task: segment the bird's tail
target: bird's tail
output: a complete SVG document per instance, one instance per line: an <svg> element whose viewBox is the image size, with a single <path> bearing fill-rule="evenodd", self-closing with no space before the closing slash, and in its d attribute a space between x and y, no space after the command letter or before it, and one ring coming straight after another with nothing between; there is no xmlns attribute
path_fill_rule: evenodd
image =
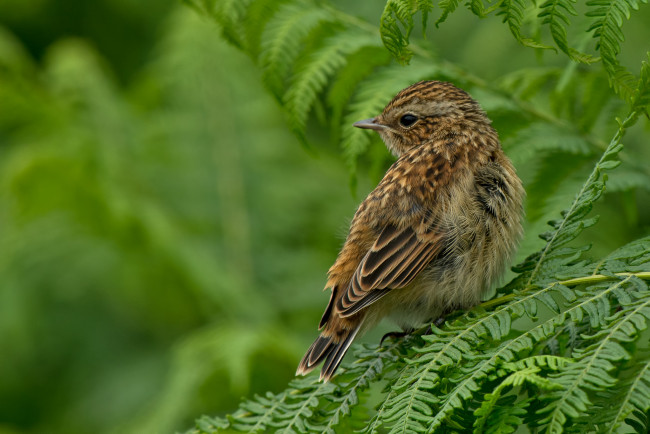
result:
<svg viewBox="0 0 650 434"><path fill-rule="evenodd" d="M352 329L344 330L331 336L325 334L321 334L310 347L301 361L296 372L297 375L306 375L324 360L324 364L321 370L320 380L329 381L334 374L358 332L362 324L358 324Z"/></svg>

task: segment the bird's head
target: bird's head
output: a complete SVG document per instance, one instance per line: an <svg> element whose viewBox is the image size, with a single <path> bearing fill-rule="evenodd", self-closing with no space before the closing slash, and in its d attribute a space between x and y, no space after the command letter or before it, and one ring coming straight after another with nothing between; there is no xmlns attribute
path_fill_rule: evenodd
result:
<svg viewBox="0 0 650 434"><path fill-rule="evenodd" d="M363 120L355 123L355 127L375 130L379 133L389 150L394 154L398 156L417 146L424 145L433 141L457 134L474 126L485 125L489 127L490 121L478 104L464 91L447 82L435 81L422 81L408 87L400 92L390 101L381 114L373 118Z"/></svg>

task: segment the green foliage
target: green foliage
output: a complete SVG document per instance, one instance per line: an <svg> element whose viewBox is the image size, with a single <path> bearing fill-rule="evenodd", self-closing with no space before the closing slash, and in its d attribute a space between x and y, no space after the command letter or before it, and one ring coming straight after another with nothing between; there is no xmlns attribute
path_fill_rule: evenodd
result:
<svg viewBox="0 0 650 434"><path fill-rule="evenodd" d="M650 9L642 2L419 0L374 3L337 0L184 0L194 11L172 0L37 1L0 1L0 354L0 431L13 433L170 432L188 427L198 414L217 414L197 420L199 431L233 430L334 432L431 430L465 432L549 431L552 425L568 432L647 432L649 395L647 286L650 216L650 186L647 112L650 101L648 50ZM352 122L375 115L398 90L420 79L446 79L468 90L487 111L527 188L526 233L516 260L523 264L475 310L453 314L430 335L419 334L384 346L356 346L331 386L309 377L291 382L297 361L313 338L327 295L319 291L356 205L345 185L351 171L360 197L375 184L392 159L375 134L349 127ZM623 119L625 149L617 153L621 130L615 119ZM387 328L364 338L375 344Z"/></svg>
<svg viewBox="0 0 650 434"><path fill-rule="evenodd" d="M89 40L59 35L40 59L20 32L0 26L0 337L0 431L16 433L173 432L188 426L197 414L210 411L231 411L242 395L284 387L292 376L294 360L303 347L295 324L306 324L318 310L318 293L296 298L297 289L316 286L339 241L330 235L340 228L340 216L355 204L344 186L337 191L329 186L348 175L340 160L326 154L316 160L301 150L247 58L214 35L214 25L180 4L172 15L153 20L156 43L141 55L141 66L125 76L134 77L123 84L115 76L112 61ZM14 8L44 25L57 19L18 1ZM113 2L135 13L142 3ZM3 2L0 22L9 16ZM96 3L83 13L96 15Z"/></svg>
<svg viewBox="0 0 650 434"><path fill-rule="evenodd" d="M483 99L484 105L497 94L509 100L511 115L518 114L524 123L538 121L537 128L561 129L583 141L582 148L595 145L589 138L589 125L584 129L544 115L519 99L507 82L495 86L431 55L420 42L410 43L417 13L421 15L423 31L434 9L431 1L397 0L387 2L381 16L379 30L361 19L334 8L325 2L293 1L274 2L266 0L239 2L208 0L187 2L217 20L225 37L251 56L261 69L268 89L281 101L292 129L299 137L308 143L310 114L316 114L320 121L332 126L333 139L341 142L352 166L356 168L356 160L366 152L371 136L366 132L347 132L351 116L374 116L386 100L381 97L391 95L410 82L434 77L456 81L474 94L477 90L487 91L489 96ZM578 13L570 0L547 1L536 9L526 0L498 2L487 7L480 1L465 4L477 15L486 16L494 12L500 15L518 41L530 47L551 47L534 38L522 36L526 26L548 26L554 43L572 59L587 63L603 58L604 69L614 89L630 102L639 86L633 75L621 75L617 60L622 21L637 4L611 6L611 13L595 6L585 12L589 30L597 38L595 55L587 54L571 45L567 34L570 18ZM407 69L408 79L396 80L390 68L385 74L369 73L386 64L386 58L376 50L381 42L399 63L416 62L413 68ZM585 72L572 69L554 71L562 75L564 87L574 84L579 92ZM435 24L441 25L453 11L457 10L458 2L440 1L441 12ZM612 96L608 96L601 104L591 106L591 120L602 114ZM551 103L567 106L571 93L557 92ZM548 154L552 143L566 151L562 140L543 142ZM374 93L375 104L366 97L371 90L380 89L382 94ZM540 79L548 82L550 71L546 70ZM607 95L605 89L599 89L598 95ZM528 72L524 79L529 81L533 76ZM539 137L535 130L529 137ZM574 118L587 119L579 114ZM530 149L523 144L519 149ZM524 100L530 96L523 93Z"/></svg>
<svg viewBox="0 0 650 434"><path fill-rule="evenodd" d="M523 25L527 7L527 0L505 0L499 3L499 10L497 14L503 16L503 22L508 24L509 29L513 35L519 42L525 46L533 48L551 48L531 38L522 36L521 32Z"/></svg>
<svg viewBox="0 0 650 434"><path fill-rule="evenodd" d="M353 407L363 402L367 397L367 390L371 383L381 380L385 363L393 363L398 359L394 345L386 348L368 348L360 347L355 353L356 362L341 372L339 382L344 387L340 388L331 383L323 383L312 377L293 380L290 384L290 389L276 395L269 393L264 397L258 396L252 401L247 401L241 406L239 411L230 416L227 420L204 418L198 423L210 423L213 427L224 428L232 427L234 430L252 432L278 429L284 432L311 432L334 433L346 417L350 416ZM352 420L345 420L346 426L351 427Z"/></svg>
<svg viewBox="0 0 650 434"><path fill-rule="evenodd" d="M380 32L382 41L387 50L402 64L408 63L414 54L408 47L410 35L414 25L413 16L419 11L422 15L422 22L423 32L425 31L429 13L433 8L433 4L432 0L388 0L380 19Z"/></svg>
<svg viewBox="0 0 650 434"><path fill-rule="evenodd" d="M636 76L620 65L622 25L638 7L637 1L588 2L584 7L571 0L549 0L539 5L525 0L502 1L486 4L481 0L463 3L478 18L498 14L518 43L536 49L557 47L570 62L563 68L551 64L510 71L493 82L430 53L423 40L414 41L415 14L421 13L423 32L435 9L428 1L387 0L378 27L324 2L289 1L272 10L259 0L235 15L211 6L212 17L260 67L267 87L280 101L293 131L305 141L311 142L310 112L331 130L355 172L371 152L372 134L348 127L354 121L374 116L398 90L420 79L446 79L464 87L481 102L499 130L505 148L522 174L529 196L527 232L521 251L527 255L495 297L468 312L457 312L429 334L422 331L392 345L361 347L332 383L318 383L314 376L292 381L284 392L255 397L226 418L199 418L195 432L237 431L336 432L356 428L369 433L443 432L462 431L511 433L521 426L546 432L614 431L619 428L647 429L649 402L647 324L650 319L650 237L643 236L608 254L588 256L589 245L582 243L586 229L601 223L591 213L608 189L607 172L612 171L614 191L632 191L650 186L649 171L622 153L622 138L648 109L650 86L648 61L643 61ZM459 11L460 2L441 0L436 28ZM580 29L592 39L579 38L580 46L574 45L573 19L581 16ZM378 48L380 41L395 60L390 64ZM253 12L261 8L270 12L261 20ZM543 42L542 28L548 28L551 42ZM614 117L622 119L612 128Z"/></svg>
<svg viewBox="0 0 650 434"><path fill-rule="evenodd" d="M569 56L573 60L585 63L589 63L595 60L590 56L580 52L576 49L570 46L567 37L567 28L571 23L569 15L578 15L573 4L575 0L564 1L562 0L548 0L540 6L541 11L537 17L544 18L541 23L548 25L550 32L555 43L560 50Z"/></svg>
<svg viewBox="0 0 650 434"><path fill-rule="evenodd" d="M586 2L591 9L585 15L595 18L587 31L593 31L593 36L597 41L596 47L600 54L603 64L609 75L611 83L617 93L627 99L631 99L637 89L635 77L620 64L618 57L621 49L620 45L624 40L622 29L624 21L630 18L631 10L637 10L639 6L638 0L616 0L612 1L592 0ZM645 4L648 0L640 0Z"/></svg>

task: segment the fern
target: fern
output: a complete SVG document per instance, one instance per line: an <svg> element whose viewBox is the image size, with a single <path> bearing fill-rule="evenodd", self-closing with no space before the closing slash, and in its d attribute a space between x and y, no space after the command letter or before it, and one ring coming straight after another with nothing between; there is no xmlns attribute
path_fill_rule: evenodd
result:
<svg viewBox="0 0 650 434"><path fill-rule="evenodd" d="M290 66L298 56L302 40L318 26L332 18L327 10L311 7L307 4L295 3L288 3L282 7L270 21L264 31L262 39L262 53L260 57L260 64L265 82L276 95L281 96Z"/></svg>
<svg viewBox="0 0 650 434"><path fill-rule="evenodd" d="M595 219L584 220L584 218L591 210L594 202L600 197L604 190L606 177L602 175L604 171L615 168L621 162L615 159L622 148L620 141L626 129L634 123L638 115L636 112L632 112L620 125L619 129L586 181L569 209L563 212L563 219L549 222L555 230L539 235L548 242L544 249L528 258L524 263L516 269L522 273L517 279L525 279L524 288L528 288L535 282L539 284L550 279L551 275L544 279L540 279L547 268L555 268L561 265L575 261L580 256L580 252L573 249L559 249L574 239L584 228L595 224Z"/></svg>
<svg viewBox="0 0 650 434"><path fill-rule="evenodd" d="M595 150L594 146L574 131L564 126L555 126L540 122L530 124L516 133L513 137L507 140L512 143L512 152L509 153L510 158L517 162L522 162L538 156L542 153L554 152L559 152L576 156L588 156L593 154ZM503 146L511 146L508 142Z"/></svg>
<svg viewBox="0 0 650 434"><path fill-rule="evenodd" d="M503 0L500 4L498 13L496 14L503 16L503 22L508 24L509 29L518 42L526 46L533 48L541 48L545 49L552 48L531 38L525 37L522 35L521 31L527 7L527 0Z"/></svg>
<svg viewBox="0 0 650 434"><path fill-rule="evenodd" d="M409 41L409 37L414 25L413 16L416 10L416 3L412 0L388 0L381 16L380 25L380 29L382 41L387 50L402 64L408 63L414 53L408 48ZM404 26L404 30L400 26Z"/></svg>
<svg viewBox="0 0 650 434"><path fill-rule="evenodd" d="M285 107L288 113L292 129L299 135L304 135L305 127L310 110L330 78L341 68L346 64L349 54L355 52L362 47L370 47L374 41L369 35L354 30L339 33L325 41L322 47L315 51L304 64L299 66L283 98Z"/></svg>
<svg viewBox="0 0 650 434"><path fill-rule="evenodd" d="M607 326L610 319L615 325L585 338L587 343L591 340L596 342L583 349L574 350L573 355L576 362L561 373L557 375L556 381L563 386L563 390L549 395L551 403L540 412L549 414L539 422L548 425L551 431L559 432L569 417L576 418L591 405L587 391L601 391L609 389L616 384L616 379L611 374L617 364L631 357L620 343L632 341L640 326L645 328L645 317L650 318L650 298L646 294L646 299L632 308L621 310L618 314L608 318L611 307L603 295L622 287L632 278L628 277L615 285L598 292L598 303L587 305L593 322L599 323L598 325ZM624 305L620 297L618 302Z"/></svg>
<svg viewBox="0 0 650 434"><path fill-rule="evenodd" d="M417 51L417 63L432 63L431 74L421 74L416 79L441 78L435 75L444 65L409 41L415 23L414 16L421 12L424 29L433 6L432 1L392 0L386 3L379 28L379 39L375 28L362 20L343 13L325 4L302 0L285 0L281 2L266 0L249 0L245 3L187 0L197 9L211 16L221 25L223 33L232 42L252 56L262 69L264 82L285 108L291 128L302 140L306 140L305 127L315 107L320 115L321 120L331 124L335 140L341 140L352 167L356 167L354 161L368 149L367 132L341 136L340 131L348 131L349 122L360 119L342 115L346 112L369 116L378 113L360 110L358 95L365 94L357 88L383 87L378 78L382 74L374 74L367 84L363 82L377 66L386 65L387 59L377 51L378 40L402 63L409 61ZM495 3L488 6L478 1L468 2L468 8L481 10L481 16L497 11L520 42L537 47L545 46L522 36L523 19L533 6L524 0L515 0ZM539 18L555 29L562 25L574 11L573 6L560 0L542 4ZM468 82L477 87L503 92L469 75L454 65L454 70L447 70L442 76ZM548 127L548 115L540 115L536 108L512 100L514 106L543 122L538 128ZM457 2L439 2L442 14L437 21L438 25L457 9ZM564 38L556 38L561 49L578 57L577 52L563 42ZM564 126L568 133L581 137L584 133ZM322 94L328 106L315 105ZM538 91L539 87L531 82L527 92ZM542 80L549 78L546 72L538 77ZM383 74L386 81L392 80L388 74ZM507 89L511 84L504 82L502 88ZM387 82L385 88L396 89Z"/></svg>
<svg viewBox="0 0 650 434"><path fill-rule="evenodd" d="M554 41L559 48L573 60L585 63L590 63L596 61L593 57L578 50L570 46L568 42L566 27L572 23L567 15L577 16L577 13L573 5L576 0L548 0L540 6L541 11L537 17L544 18L541 23L548 25Z"/></svg>
<svg viewBox="0 0 650 434"><path fill-rule="evenodd" d="M631 100L636 89L637 79L620 64L617 57L620 52L620 45L624 40L622 29L624 21L630 18L630 11L638 9L640 3L636 0L591 0L586 3L591 9L587 12L587 16L596 18L589 27L587 31L593 31L593 36L597 41L597 46L605 68L609 74L611 83L616 92L627 100ZM640 0L645 4L647 0Z"/></svg>
<svg viewBox="0 0 650 434"><path fill-rule="evenodd" d="M245 0L241 1L233 0L182 0L186 3L201 13L210 16L220 23L222 30L222 35L230 42L240 48L250 48L245 35L243 35L238 25L243 19L253 0Z"/></svg>
<svg viewBox="0 0 650 434"><path fill-rule="evenodd" d="M442 11L442 13L438 19L435 24L437 27L447 19L450 14L454 12L457 8L460 0L440 0L438 4Z"/></svg>
<svg viewBox="0 0 650 434"><path fill-rule="evenodd" d="M479 309L447 323L444 330L435 328L432 335L422 337L426 345L411 350L413 354L390 382L394 384L367 427L367 432L376 432L381 425L389 425L391 432L434 431L444 425L461 429L466 402L479 399L486 387L503 367L517 374L498 391L510 385L528 383L547 391L540 399L549 401L537 423L557 432L571 418L575 418L591 404L587 394L604 391L617 383L611 372L615 362L629 359L629 352L623 348L637 339L649 313L650 293L645 283L633 275L622 271L631 265L650 263L650 251L646 250L647 240L640 240L615 252L600 263L577 261L582 250L562 247L587 226L585 215L605 187L600 172L614 168L622 134L637 117L632 113L622 125L562 220L551 223L555 230L547 236L547 246L530 260L517 280L527 281L520 291L483 305L488 308L498 303L506 303L491 312ZM296 410L297 403L284 403L285 395L271 396L255 406L245 405L244 409L256 408L255 423L260 423L269 408L275 406L278 415L291 411L295 419L291 423L303 428L311 424L315 431L324 427L315 423L312 408L318 404L318 398L328 394L307 379L291 384L297 391L290 394L300 398L300 411ZM535 356L535 351L568 322L582 324L586 319L594 332L584 340L586 347L573 349L571 356L574 361L546 380L533 367L547 366L557 369L565 360ZM537 319L540 304L553 314L535 326L510 339L513 320L524 315ZM482 426L499 397L486 394L476 416L478 426ZM565 274L583 276L561 281L553 279L560 271ZM347 399L345 409L335 413L334 417L345 414L356 401ZM638 277L650 278L650 272L641 272ZM533 358L516 362L523 354ZM614 312L614 305L623 307L618 313ZM500 343L491 349L488 342ZM573 292L570 287L583 288ZM250 420L245 428L250 429Z"/></svg>
<svg viewBox="0 0 650 434"><path fill-rule="evenodd" d="M331 124L332 130L337 131L345 126L341 124L343 113L346 109L355 91L361 82L374 72L375 68L382 66L386 66L390 61L390 55L381 47L369 46L371 47L364 47L353 54L341 71L339 75L332 84L327 96L327 102L332 109L332 115Z"/></svg>
<svg viewBox="0 0 650 434"><path fill-rule="evenodd" d="M647 59L642 62L642 64L639 81L634 91L632 98L632 109L639 112L644 112L648 117L648 109L650 106L650 51L647 54Z"/></svg>
<svg viewBox="0 0 650 434"><path fill-rule="evenodd" d="M274 7L268 0L252 0L244 8L222 5L211 14L223 27L244 29L231 40L258 62L265 83L286 112L291 129L305 141L312 113L332 130L332 140L340 141L346 161L355 173L376 136L364 130L349 128L350 123L377 115L397 91L421 79L448 79L468 89L485 106L503 137L504 147L523 173L532 206L528 226L539 230L548 218L551 227L536 240L529 236L522 245L540 247L515 268L512 280L497 291L498 296L471 310L450 315L444 325L383 347L359 347L355 363L346 363L332 384L320 384L312 377L292 381L286 391L246 401L229 417L198 419L197 432L214 432L222 429L294 432L330 432L360 428L365 432L444 432L451 431L512 432L520 425L551 432L644 427L647 422L648 368L645 343L640 339L649 317L650 240L642 237L601 258L588 257L589 247L576 243L584 230L597 224L598 218L590 215L593 205L607 192L643 188L649 178L643 165L627 161L608 184L607 173L621 165L622 138L650 105L650 67L643 61L637 77L618 64L623 23L638 6L637 1L588 2L586 18L595 46L573 47L566 31L577 11L572 0L548 0L540 5L524 0L488 2L472 0L464 4L476 16L499 15L517 41L528 47L549 48L543 41L524 36L528 25L548 28L553 45L572 60L586 64L577 69L572 63L563 68L545 66L517 71L492 83L432 54L414 37L415 15L421 13L423 30L433 10L433 2L422 0L387 0L378 27L322 2L288 0ZM436 27L457 11L460 1L440 0ZM600 140L612 116L625 114L608 144ZM602 85L609 78L615 92ZM592 101L597 107L581 108Z"/></svg>
<svg viewBox="0 0 650 434"><path fill-rule="evenodd" d="M397 359L397 348L393 346L382 348L362 347L355 351L355 356L358 360L352 365L348 365L339 376L338 384L320 382L314 377L294 380L289 384L289 388L280 394L267 393L265 397L258 396L252 400L246 401L240 406L240 410L227 418L203 418L197 421L197 432L208 433L217 432L222 429L230 428L238 431L255 432L278 429L282 432L311 432L334 433L336 427L345 416L349 416L352 408L360 402L360 396L372 383L382 378L386 362L395 363Z"/></svg>
<svg viewBox="0 0 650 434"><path fill-rule="evenodd" d="M488 15L496 10L500 7L500 2L497 1L492 5L486 8L482 0L471 0L467 2L467 4L470 10L476 15L481 18L485 18Z"/></svg>
<svg viewBox="0 0 650 434"><path fill-rule="evenodd" d="M513 363L505 363L499 376L508 375L491 393L486 394L481 405L474 413L477 418L474 423L474 432L507 433L514 432L518 426L522 425L523 421L519 416L526 414L526 410L532 399L525 399L515 405L515 396L510 396L503 399L502 394L506 388L521 387L525 383L529 383L540 390L553 390L563 387L559 384L538 374L543 370L540 366L547 367L555 370L566 365L570 360L558 357L548 356L535 356ZM502 414L494 414L499 411Z"/></svg>
<svg viewBox="0 0 650 434"><path fill-rule="evenodd" d="M611 408L606 412L600 414L596 421L602 423L603 425L608 423L609 427L606 432L610 433L614 433L618 427L625 423L626 419L635 411L647 412L650 408L650 362L639 364L635 366L636 373L624 384L618 387L621 393L616 396L617 399L610 400Z"/></svg>

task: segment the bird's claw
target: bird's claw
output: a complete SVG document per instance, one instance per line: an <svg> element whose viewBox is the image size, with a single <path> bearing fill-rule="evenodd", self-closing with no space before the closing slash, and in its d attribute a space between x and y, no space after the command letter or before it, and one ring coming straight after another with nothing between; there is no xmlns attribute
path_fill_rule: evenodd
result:
<svg viewBox="0 0 650 434"><path fill-rule="evenodd" d="M412 334L414 330L406 330L408 331L404 331L398 332L398 331L386 333L381 339L380 342L380 346L382 346L385 339L389 338L398 339L406 337Z"/></svg>

